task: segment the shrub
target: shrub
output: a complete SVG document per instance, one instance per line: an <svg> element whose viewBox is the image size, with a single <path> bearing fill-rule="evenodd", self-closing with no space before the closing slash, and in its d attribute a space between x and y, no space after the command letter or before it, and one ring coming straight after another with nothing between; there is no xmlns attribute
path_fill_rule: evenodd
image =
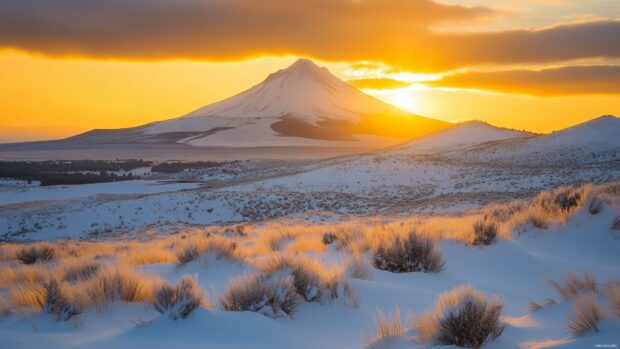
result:
<svg viewBox="0 0 620 349"><path fill-rule="evenodd" d="M495 239L497 235L499 229L499 225L495 221L488 219L483 219L475 222L473 226L474 236L473 244L477 246L480 245L488 245L492 243Z"/></svg>
<svg viewBox="0 0 620 349"><path fill-rule="evenodd" d="M66 295L64 290L62 290L60 285L56 280L52 280L44 285L45 293L46 291L45 301L43 309L45 312L56 315L57 319L65 321L78 314L81 312L81 307L74 303L70 302Z"/></svg>
<svg viewBox="0 0 620 349"><path fill-rule="evenodd" d="M270 317L292 316L301 301L295 289L292 276L275 275L267 276L263 274L252 273L240 276L231 280L228 285L223 295L219 297L220 302L224 310L231 311L248 311L257 312Z"/></svg>
<svg viewBox="0 0 620 349"><path fill-rule="evenodd" d="M24 264L33 264L37 262L44 262L52 260L54 258L55 250L53 246L49 244L43 244L39 245L36 245L29 248L24 248L18 252L16 256L19 261Z"/></svg>
<svg viewBox="0 0 620 349"><path fill-rule="evenodd" d="M381 244L374 254L373 259L374 266L378 269L397 273L408 272L438 272L442 270L445 264L434 240L430 238L419 235L412 231L403 241L398 234L392 238L391 242Z"/></svg>
<svg viewBox="0 0 620 349"><path fill-rule="evenodd" d="M583 276L581 277L574 273L567 273L561 282L557 282L550 279L545 279L565 300L572 300L576 298L581 294L586 293L596 293L598 290L598 286L592 275L587 271L583 271Z"/></svg>
<svg viewBox="0 0 620 349"><path fill-rule="evenodd" d="M569 316L567 326L570 333L575 336L580 336L591 331L598 331L598 322L604 318L604 312L600 305L596 296L593 292L579 295L575 300L573 305L575 313L571 316Z"/></svg>
<svg viewBox="0 0 620 349"><path fill-rule="evenodd" d="M503 309L503 302L497 297L489 298L484 294L468 285L459 287L443 294L437 299L435 309L416 319L413 324L417 332L418 338L422 343L431 342L443 345L453 345L470 348L479 348L485 344L498 338L506 327L500 320Z"/></svg>
<svg viewBox="0 0 620 349"><path fill-rule="evenodd" d="M601 212L602 208L602 201L595 196L592 196L589 201L588 206L588 210L590 214L595 215Z"/></svg>
<svg viewBox="0 0 620 349"><path fill-rule="evenodd" d="M340 297L349 298L353 303L357 302L353 299L353 291L344 276L344 270L326 270L324 266L319 262L298 258L292 262L292 270L293 284L297 293L306 301L311 302L321 302L333 300Z"/></svg>
<svg viewBox="0 0 620 349"><path fill-rule="evenodd" d="M155 293L154 298L154 309L162 314L167 315L174 320L187 318L193 311L201 305L203 298L203 293L195 279L188 274L180 279L174 287L167 283L163 283Z"/></svg>
<svg viewBox="0 0 620 349"><path fill-rule="evenodd" d="M328 245L332 244L333 242L337 240L337 236L335 234L331 233L324 233L322 237L322 240L323 244Z"/></svg>
<svg viewBox="0 0 620 349"><path fill-rule="evenodd" d="M372 276L371 271L369 267L369 263L363 259L359 257L354 257L347 262L347 268L350 272L350 277L356 279L371 280Z"/></svg>

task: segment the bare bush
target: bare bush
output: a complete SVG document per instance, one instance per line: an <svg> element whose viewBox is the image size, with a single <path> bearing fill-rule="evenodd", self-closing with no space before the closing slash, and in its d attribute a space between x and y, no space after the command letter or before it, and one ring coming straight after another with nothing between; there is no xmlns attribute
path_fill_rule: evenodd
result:
<svg viewBox="0 0 620 349"><path fill-rule="evenodd" d="M58 320L66 321L72 317L82 312L81 306L75 302L70 302L70 301L64 291L56 280L52 280L44 285L45 293L46 291L45 302L43 309L46 312L55 315Z"/></svg>
<svg viewBox="0 0 620 349"><path fill-rule="evenodd" d="M499 229L498 223L492 220L488 219L483 219L475 222L473 226L474 236L473 244L477 246L482 245L488 245L492 243L495 239L498 233Z"/></svg>
<svg viewBox="0 0 620 349"><path fill-rule="evenodd" d="M332 244L333 242L337 240L337 236L335 234L327 232L329 233L323 233L322 240L323 244L328 245Z"/></svg>
<svg viewBox="0 0 620 349"><path fill-rule="evenodd" d="M17 253L16 257L21 263L26 264L33 264L37 262L46 262L51 260L54 258L55 250L52 244L39 244L28 248L24 248Z"/></svg>
<svg viewBox="0 0 620 349"><path fill-rule="evenodd" d="M604 318L604 312L600 305L596 296L594 293L584 293L575 298L573 304L575 313L573 315L569 316L567 326L570 333L575 336L581 336L586 333L592 331L598 332L598 322Z"/></svg>
<svg viewBox="0 0 620 349"><path fill-rule="evenodd" d="M437 299L435 309L415 319L413 325L417 332L418 340L424 343L431 342L444 345L453 345L470 348L479 348L486 343L493 341L502 334L505 327L501 320L503 305L502 301L497 297L488 298L485 294L478 291L471 286L461 286L453 290L445 293Z"/></svg>
<svg viewBox="0 0 620 349"><path fill-rule="evenodd" d="M564 276L563 280L559 282L549 279L545 279L564 299L569 300L576 299L580 294L587 293L594 293L598 292L598 286L595 279L593 277L586 269L581 277L574 273L568 273Z"/></svg>
<svg viewBox="0 0 620 349"><path fill-rule="evenodd" d="M588 210L591 215L595 215L601 212L603 203L599 198L595 196L591 196L588 203Z"/></svg>
<svg viewBox="0 0 620 349"><path fill-rule="evenodd" d="M435 240L412 232L403 240L398 235L394 236L391 240L380 245L373 255L373 264L378 269L397 273L410 272L438 272L442 270L445 264L437 246Z"/></svg>
<svg viewBox="0 0 620 349"><path fill-rule="evenodd" d="M153 303L156 311L168 316L174 320L187 318L192 312L202 304L203 300L203 292L194 278L188 275L186 275L179 280L174 287L168 283L163 283L155 293Z"/></svg>
<svg viewBox="0 0 620 349"><path fill-rule="evenodd" d="M295 289L292 276L275 275L267 276L263 274L251 273L232 279L229 283L223 295L219 297L220 302L224 310L231 311L248 311L257 312L270 317L292 316L300 303L300 298Z"/></svg>

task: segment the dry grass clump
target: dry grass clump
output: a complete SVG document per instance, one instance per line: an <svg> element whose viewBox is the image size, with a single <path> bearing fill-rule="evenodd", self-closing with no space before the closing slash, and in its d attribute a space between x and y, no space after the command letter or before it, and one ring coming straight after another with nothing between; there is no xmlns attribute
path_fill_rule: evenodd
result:
<svg viewBox="0 0 620 349"><path fill-rule="evenodd" d="M37 262L44 262L51 261L54 257L55 253L55 249L53 245L48 243L44 243L40 244L36 244L31 247L24 247L16 254L16 258L23 264L33 264Z"/></svg>
<svg viewBox="0 0 620 349"><path fill-rule="evenodd" d="M573 315L569 316L567 326L570 333L575 336L581 336L586 333L592 331L598 332L598 323L605 315L603 310L600 305L596 296L594 293L584 293L575 298L573 304L575 313Z"/></svg>
<svg viewBox="0 0 620 349"><path fill-rule="evenodd" d="M19 307L23 307L30 308L35 310L39 310L43 309L45 302L45 288L40 284L32 284L18 283L11 286L8 291L11 298L14 304Z"/></svg>
<svg viewBox="0 0 620 349"><path fill-rule="evenodd" d="M3 294L0 294L0 316L7 316L11 314L14 308L10 302Z"/></svg>
<svg viewBox="0 0 620 349"><path fill-rule="evenodd" d="M123 258L130 264L135 265L146 265L164 263L172 262L177 260L175 255L168 249L163 247L155 246L147 246L146 248L138 250L134 250L127 255Z"/></svg>
<svg viewBox="0 0 620 349"><path fill-rule="evenodd" d="M282 275L278 274L270 275L255 273L250 273L235 278L230 281L223 295L218 298L224 310L231 311L248 311L257 312L270 317L292 316L300 303L300 298L296 291L294 284L293 277L289 275Z"/></svg>
<svg viewBox="0 0 620 349"><path fill-rule="evenodd" d="M357 302L354 298L353 291L344 275L344 269L336 268L326 269L320 262L304 258L296 258L291 265L292 269L293 284L297 293L307 302L319 302L321 303L339 298L351 301L353 305Z"/></svg>
<svg viewBox="0 0 620 349"><path fill-rule="evenodd" d="M397 273L408 272L438 272L442 270L445 264L443 259L434 239L416 233L412 231L403 240L399 235L393 236L386 242L382 243L374 253L373 258L373 265L378 269Z"/></svg>
<svg viewBox="0 0 620 349"><path fill-rule="evenodd" d="M307 235L302 235L297 237L286 246L286 251L291 251L299 253L310 252L327 252L327 245L322 241L322 237L318 235L314 234L309 234Z"/></svg>
<svg viewBox="0 0 620 349"><path fill-rule="evenodd" d="M443 345L453 345L470 348L480 348L486 343L493 341L501 335L505 327L501 320L503 304L499 297L490 297L468 285L459 287L451 291L444 293L437 299L435 309L415 319L413 325L417 332L419 341L423 343L430 342Z"/></svg>
<svg viewBox="0 0 620 349"><path fill-rule="evenodd" d="M372 340L373 343L376 343L380 341L388 340L395 337L403 336L406 332L406 327L403 325L399 308L397 306L394 311L391 315L385 315L383 312L379 311L375 319L375 334Z"/></svg>
<svg viewBox="0 0 620 349"><path fill-rule="evenodd" d="M188 263L194 260L203 254L211 252L215 253L217 258L220 259L224 258L233 261L237 261L241 258L236 253L237 244L232 239L220 236L213 235L208 237L200 236L195 236L184 240L184 243L179 246L176 251L176 256L180 264L183 265Z"/></svg>
<svg viewBox="0 0 620 349"><path fill-rule="evenodd" d="M351 277L355 279L368 280L372 280L372 274L369 263L359 255L355 255L347 261L346 268L350 274L350 278Z"/></svg>
<svg viewBox="0 0 620 349"><path fill-rule="evenodd" d="M101 263L96 261L79 259L78 260L66 261L63 264L62 281L73 282L79 282L86 281L92 278L101 268Z"/></svg>
<svg viewBox="0 0 620 349"><path fill-rule="evenodd" d="M611 304L615 312L616 317L620 318L620 283L616 282L612 282L608 287L607 292L607 297Z"/></svg>
<svg viewBox="0 0 620 349"><path fill-rule="evenodd" d="M204 302L208 304L204 294L200 287L194 278L186 274L173 286L166 282L162 283L154 295L154 299L153 303L155 310L164 315L168 316L174 320L186 318Z"/></svg>
<svg viewBox="0 0 620 349"><path fill-rule="evenodd" d="M55 315L58 320L67 321L72 317L81 313L83 309L83 302L80 301L80 297L78 297L74 294L71 300L68 296L68 289L60 284L57 280L52 280L44 285L45 293L45 302L43 308L45 312Z"/></svg>
<svg viewBox="0 0 620 349"><path fill-rule="evenodd" d="M153 285L154 281L130 269L110 266L101 271L85 285L85 291L92 304L100 304L109 301L113 301L120 300L128 302L134 302L151 301L153 294Z"/></svg>
<svg viewBox="0 0 620 349"><path fill-rule="evenodd" d="M586 270L584 270L582 276L580 276L572 272L565 275L562 281L558 282L550 279L545 279L565 300L574 300L580 295L586 293L597 293L599 288L593 276Z"/></svg>
<svg viewBox="0 0 620 349"><path fill-rule="evenodd" d="M473 228L474 236L473 245L477 246L484 245L488 245L492 243L495 239L497 235L499 230L499 226L497 222L488 218L479 220L474 223Z"/></svg>
<svg viewBox="0 0 620 349"><path fill-rule="evenodd" d="M588 210L591 215L595 215L601 212L603 204L602 200L600 200L597 196L591 195L588 201Z"/></svg>

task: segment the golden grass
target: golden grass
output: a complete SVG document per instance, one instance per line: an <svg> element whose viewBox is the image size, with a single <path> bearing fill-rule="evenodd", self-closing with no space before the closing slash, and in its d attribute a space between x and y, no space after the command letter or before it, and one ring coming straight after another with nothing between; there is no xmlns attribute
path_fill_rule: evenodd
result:
<svg viewBox="0 0 620 349"><path fill-rule="evenodd" d="M407 329L403 324L401 317L400 310L398 306L397 306L392 314L386 315L382 312L380 310L375 318L375 334L372 341L375 342L401 336L404 335Z"/></svg>
<svg viewBox="0 0 620 349"><path fill-rule="evenodd" d="M563 279L559 282L549 279L545 279L565 300L574 300L580 295L586 293L597 293L599 289L598 285L596 281L589 271L584 270L581 276L571 272L566 274Z"/></svg>

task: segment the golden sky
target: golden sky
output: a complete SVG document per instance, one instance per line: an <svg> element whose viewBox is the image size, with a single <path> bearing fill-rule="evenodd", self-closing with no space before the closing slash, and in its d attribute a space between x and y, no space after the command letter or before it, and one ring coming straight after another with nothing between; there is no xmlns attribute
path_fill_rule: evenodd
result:
<svg viewBox="0 0 620 349"><path fill-rule="evenodd" d="M239 92L264 79L270 73L287 66L299 57L309 57L373 96L421 115L449 121L480 119L496 125L545 133L605 114L620 114L620 3L616 0L518 0L509 2L494 0L452 0L439 2L428 0L262 0L110 0L105 2L89 0L24 0L0 2L0 142L64 137L95 128L120 128L176 117Z"/></svg>

